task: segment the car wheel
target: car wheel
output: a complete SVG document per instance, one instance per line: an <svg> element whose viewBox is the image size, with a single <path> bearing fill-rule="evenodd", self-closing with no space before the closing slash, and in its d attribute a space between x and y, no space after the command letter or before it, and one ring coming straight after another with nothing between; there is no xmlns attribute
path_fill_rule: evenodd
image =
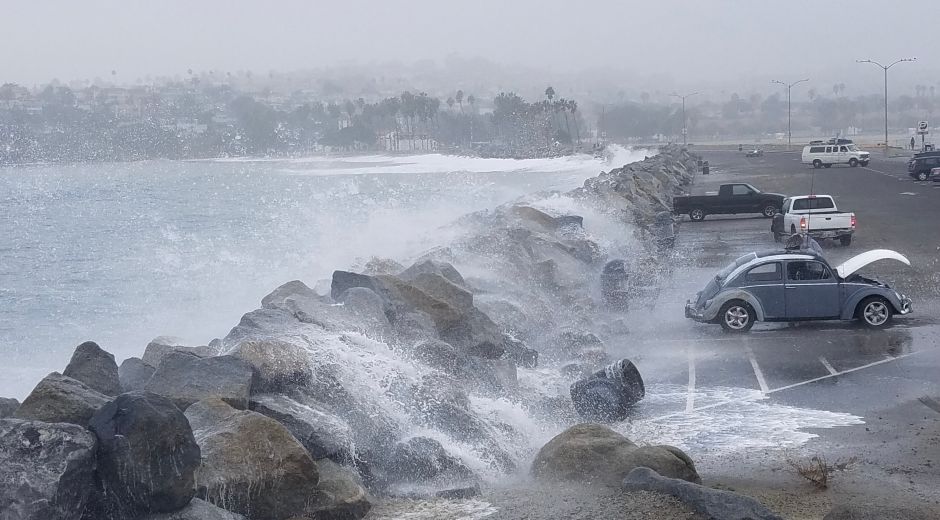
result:
<svg viewBox="0 0 940 520"><path fill-rule="evenodd" d="M929 176L928 172L923 171L918 173L916 177L918 181L926 181L929 177Z"/></svg>
<svg viewBox="0 0 940 520"><path fill-rule="evenodd" d="M690 211L689 216L692 221L701 221L705 219L706 213L702 208L695 208Z"/></svg>
<svg viewBox="0 0 940 520"><path fill-rule="evenodd" d="M814 168L818 169L822 167L822 162L819 160L817 159L812 162Z"/></svg>
<svg viewBox="0 0 940 520"><path fill-rule="evenodd" d="M850 235L844 235L839 238L840 242L841 245L845 247L850 246L852 241L852 236Z"/></svg>
<svg viewBox="0 0 940 520"><path fill-rule="evenodd" d="M852 158L849 161L849 165L852 167L857 167L859 163L858 159Z"/></svg>
<svg viewBox="0 0 940 520"><path fill-rule="evenodd" d="M891 321L893 314L890 303L885 299L881 297L868 297L859 304L856 315L859 320L866 326L870 328L882 328L887 326Z"/></svg>
<svg viewBox="0 0 940 520"><path fill-rule="evenodd" d="M827 168L831 168L832 164L828 163L823 165L825 166L823 167Z"/></svg>
<svg viewBox="0 0 940 520"><path fill-rule="evenodd" d="M772 205L768 205L763 208L762 213L764 217L771 218L776 214L777 210L776 206Z"/></svg>
<svg viewBox="0 0 940 520"><path fill-rule="evenodd" d="M732 300L723 305L718 315L719 322L724 330L728 332L741 333L749 331L753 326L755 319L755 314L753 308L746 302L739 300Z"/></svg>
<svg viewBox="0 0 940 520"><path fill-rule="evenodd" d="M868 161L861 161L860 164L863 167L867 167L869 163Z"/></svg>

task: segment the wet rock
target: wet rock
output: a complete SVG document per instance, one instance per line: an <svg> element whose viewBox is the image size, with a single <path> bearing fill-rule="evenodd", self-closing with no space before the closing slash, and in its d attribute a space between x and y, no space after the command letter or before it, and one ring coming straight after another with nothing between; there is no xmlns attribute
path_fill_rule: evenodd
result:
<svg viewBox="0 0 940 520"><path fill-rule="evenodd" d="M481 488L477 485L473 485L471 486L442 490L435 493L435 497L453 500L463 500L475 497L481 495Z"/></svg>
<svg viewBox="0 0 940 520"><path fill-rule="evenodd" d="M876 500L872 500L870 496L857 501L836 504L823 520L878 520L893 519L916 520L932 520L940 517L940 507L916 502L904 502L889 500L880 497Z"/></svg>
<svg viewBox="0 0 940 520"><path fill-rule="evenodd" d="M706 518L726 520L782 520L784 519L750 497L727 491L714 489L680 479L663 477L649 467L638 467L630 472L623 482L623 489L627 491L649 491L673 496ZM876 518L902 518L890 516L879 516Z"/></svg>
<svg viewBox="0 0 940 520"><path fill-rule="evenodd" d="M279 340L270 339L266 340L243 341L231 350L227 354L247 362L254 370L254 378L252 382L252 388L256 391L269 391L274 392L281 391L293 385L303 385L309 383L311 376L311 368L310 353L302 347Z"/></svg>
<svg viewBox="0 0 940 520"><path fill-rule="evenodd" d="M186 410L184 414L193 431L210 428L236 414L238 410L232 407L224 401L218 398L207 398L199 401L189 406Z"/></svg>
<svg viewBox="0 0 940 520"><path fill-rule="evenodd" d="M392 259L373 257L363 266L363 273L368 275L385 274L395 274L399 273L405 269L403 265Z"/></svg>
<svg viewBox="0 0 940 520"><path fill-rule="evenodd" d="M199 400L214 397L220 398L236 408L243 409L247 408L251 385L254 376L252 366L243 360L228 355L205 358L186 352L172 352L166 355L145 387L149 391L170 398L182 410Z"/></svg>
<svg viewBox="0 0 940 520"><path fill-rule="evenodd" d="M7 520L79 520L93 486L96 441L94 435L78 425L61 423L53 424L13 419L0 419L0 518Z"/></svg>
<svg viewBox="0 0 940 520"><path fill-rule="evenodd" d="M348 426L328 411L309 401L302 403L287 396L276 394L262 394L251 397L250 409L273 419L285 426L290 432L307 450L314 459L329 459L341 463L352 463L355 459L355 454L352 450L353 442Z"/></svg>
<svg viewBox="0 0 940 520"><path fill-rule="evenodd" d="M128 392L145 389L144 388L156 369L152 366L144 363L140 358L132 357L124 360L118 369L118 374L120 383L124 391Z"/></svg>
<svg viewBox="0 0 940 520"><path fill-rule="evenodd" d="M245 520L244 516L225 510L195 497L186 507L178 511L169 513L153 514L142 517L140 520Z"/></svg>
<svg viewBox="0 0 940 520"><path fill-rule="evenodd" d="M396 444L388 455L388 460L384 467L387 472L386 479L395 482L425 483L432 482L458 482L476 478L473 472L456 457L448 453L444 447L436 440L425 437L414 437L406 441Z"/></svg>
<svg viewBox="0 0 940 520"><path fill-rule="evenodd" d="M629 306L630 295L629 288L629 278L628 268L624 260L619 259L610 261L604 266L600 278L600 282L602 295L606 304L614 309L627 309Z"/></svg>
<svg viewBox="0 0 940 520"><path fill-rule="evenodd" d="M420 289L430 296L446 303L451 306L466 312L473 307L473 295L470 291L451 281L441 274L426 272L415 274L411 279L406 280L414 286Z"/></svg>
<svg viewBox="0 0 940 520"><path fill-rule="evenodd" d="M317 460L320 478L313 503L307 509L304 516L313 520L357 520L364 517L368 513L372 506L365 490L360 484L353 472L328 459Z"/></svg>
<svg viewBox="0 0 940 520"><path fill-rule="evenodd" d="M614 487L619 486L630 471L638 467L652 468L661 474L693 482L701 482L691 460L677 448L666 446L651 446L639 447L625 437L603 425L586 423L573 426L555 437L540 449L532 465L532 473L537 479L545 481L567 481L590 482Z"/></svg>
<svg viewBox="0 0 940 520"><path fill-rule="evenodd" d="M645 396L645 389L642 378L633 363L626 359L622 359L591 375L572 384L570 388L570 394L576 409L581 417L588 420L615 422L625 419L629 414L632 406Z"/></svg>
<svg viewBox="0 0 940 520"><path fill-rule="evenodd" d="M461 320L463 313L460 309L442 299L434 297L418 287L396 277L387 275L379 275L369 282L381 285L382 289L376 292L384 297L396 310L392 313L396 315L404 309L421 311L429 315L434 322L438 331L443 331L455 325Z"/></svg>
<svg viewBox="0 0 940 520"><path fill-rule="evenodd" d="M118 374L118 368L113 355L103 350L95 342L89 341L81 344L75 349L69 363L63 372L64 376L80 381L90 388L108 396L117 396L122 390Z"/></svg>
<svg viewBox="0 0 940 520"><path fill-rule="evenodd" d="M412 281L422 274L430 274L439 275L456 285L463 288L467 287L466 281L453 265L449 263L432 260L423 260L414 264L410 267L402 272L398 276L402 279L408 281Z"/></svg>
<svg viewBox="0 0 940 520"><path fill-rule="evenodd" d="M252 518L280 520L300 515L316 496L319 474L315 463L302 445L277 421L252 411L239 411L213 425L195 430L194 436L202 451L202 464L196 472L197 496L229 510Z"/></svg>
<svg viewBox="0 0 940 520"><path fill-rule="evenodd" d="M15 412L12 417L27 420L35 420L53 423L62 422L85 426L94 413L108 401L108 397L90 388L80 381L53 372L40 381Z"/></svg>
<svg viewBox="0 0 940 520"><path fill-rule="evenodd" d="M367 288L378 294L382 295L383 291L381 284L377 283L374 277L367 275L345 271L338 270L333 272L330 290L330 295L333 300L339 301L340 295L349 289L355 287L362 287Z"/></svg>
<svg viewBox="0 0 940 520"><path fill-rule="evenodd" d="M419 342L413 347L411 352L414 358L430 366L444 371L455 376L468 362L468 355L462 350L457 348L446 342L439 340L427 340Z"/></svg>
<svg viewBox="0 0 940 520"><path fill-rule="evenodd" d="M17 399L11 398L0 398L0 419L8 417L12 417L15 412L19 407L20 403Z"/></svg>
<svg viewBox="0 0 940 520"><path fill-rule="evenodd" d="M189 347L184 345L181 339L168 336L159 336L151 341L147 346L141 360L146 364L154 367L158 367L166 355L172 352L185 352L193 354L200 357L208 357L213 356L217 353L208 346Z"/></svg>
<svg viewBox="0 0 940 520"><path fill-rule="evenodd" d="M97 474L103 489L102 505L117 518L134 518L140 514L173 512L185 507L195 494L195 472L200 463L200 450L195 440L189 423L183 414L170 399L151 393L139 391L122 394L106 404L90 419L89 428L98 439Z"/></svg>
<svg viewBox="0 0 940 520"><path fill-rule="evenodd" d="M389 326L389 322L385 310L385 303L380 296L370 289L363 287L353 287L340 294L338 301L343 303L345 307L350 313L361 321L362 325L371 330L383 330Z"/></svg>
<svg viewBox="0 0 940 520"><path fill-rule="evenodd" d="M230 348L245 340L270 338L271 331L279 331L283 333L289 331L300 323L298 317L291 311L279 307L258 309L244 314L237 325L230 331L222 341L223 345Z"/></svg>
<svg viewBox="0 0 940 520"><path fill-rule="evenodd" d="M280 286L263 298L261 302L262 308L279 308L287 298L296 297L319 299L319 295L315 291L299 280L295 280L286 283Z"/></svg>

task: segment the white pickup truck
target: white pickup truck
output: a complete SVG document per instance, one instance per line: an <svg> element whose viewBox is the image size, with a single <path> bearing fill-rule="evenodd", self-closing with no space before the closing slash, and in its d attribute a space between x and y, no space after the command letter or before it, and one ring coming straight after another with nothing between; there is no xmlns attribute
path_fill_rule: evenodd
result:
<svg viewBox="0 0 940 520"><path fill-rule="evenodd" d="M839 211L830 195L806 195L804 196L795 196L784 199L781 211L774 218L771 229L776 241L781 241L784 237L804 232L815 239L838 239L843 246L850 246L856 227L856 217L854 213Z"/></svg>

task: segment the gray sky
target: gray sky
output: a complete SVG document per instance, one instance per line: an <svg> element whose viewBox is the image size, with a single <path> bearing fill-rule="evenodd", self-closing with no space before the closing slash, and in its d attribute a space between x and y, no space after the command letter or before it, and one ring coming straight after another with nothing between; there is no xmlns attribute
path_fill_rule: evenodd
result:
<svg viewBox="0 0 940 520"><path fill-rule="evenodd" d="M852 84L856 80L873 89L881 84L882 73L873 66L853 63L857 57L891 61L902 56L918 56L917 64L902 64L891 71L892 81L936 84L940 67L940 33L936 26L940 5L932 0L914 3L859 0L851 2L727 0L654 1L482 0L455 2L424 0L388 1L333 0L233 1L211 0L85 0L79 1L9 0L0 19L0 82L40 83L56 78L64 81L108 76L116 69L117 81L130 83L143 76L183 74L187 70L297 70L344 63L366 64L394 60L440 59L452 54L569 73L598 67L649 77L668 75L679 84L713 83L776 76L786 79L810 76Z"/></svg>

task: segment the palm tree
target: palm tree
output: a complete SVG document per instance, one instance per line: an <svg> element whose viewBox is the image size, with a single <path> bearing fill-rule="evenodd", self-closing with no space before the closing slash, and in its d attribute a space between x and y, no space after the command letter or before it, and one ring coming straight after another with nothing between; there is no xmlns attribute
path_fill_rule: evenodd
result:
<svg viewBox="0 0 940 520"><path fill-rule="evenodd" d="M548 86L545 91L545 95L547 98L550 103L554 98L555 96L555 91L552 86Z"/></svg>
<svg viewBox="0 0 940 520"><path fill-rule="evenodd" d="M464 97L464 93L462 90L458 89L455 94L455 99L458 104L459 104L461 112L462 112L462 104Z"/></svg>

